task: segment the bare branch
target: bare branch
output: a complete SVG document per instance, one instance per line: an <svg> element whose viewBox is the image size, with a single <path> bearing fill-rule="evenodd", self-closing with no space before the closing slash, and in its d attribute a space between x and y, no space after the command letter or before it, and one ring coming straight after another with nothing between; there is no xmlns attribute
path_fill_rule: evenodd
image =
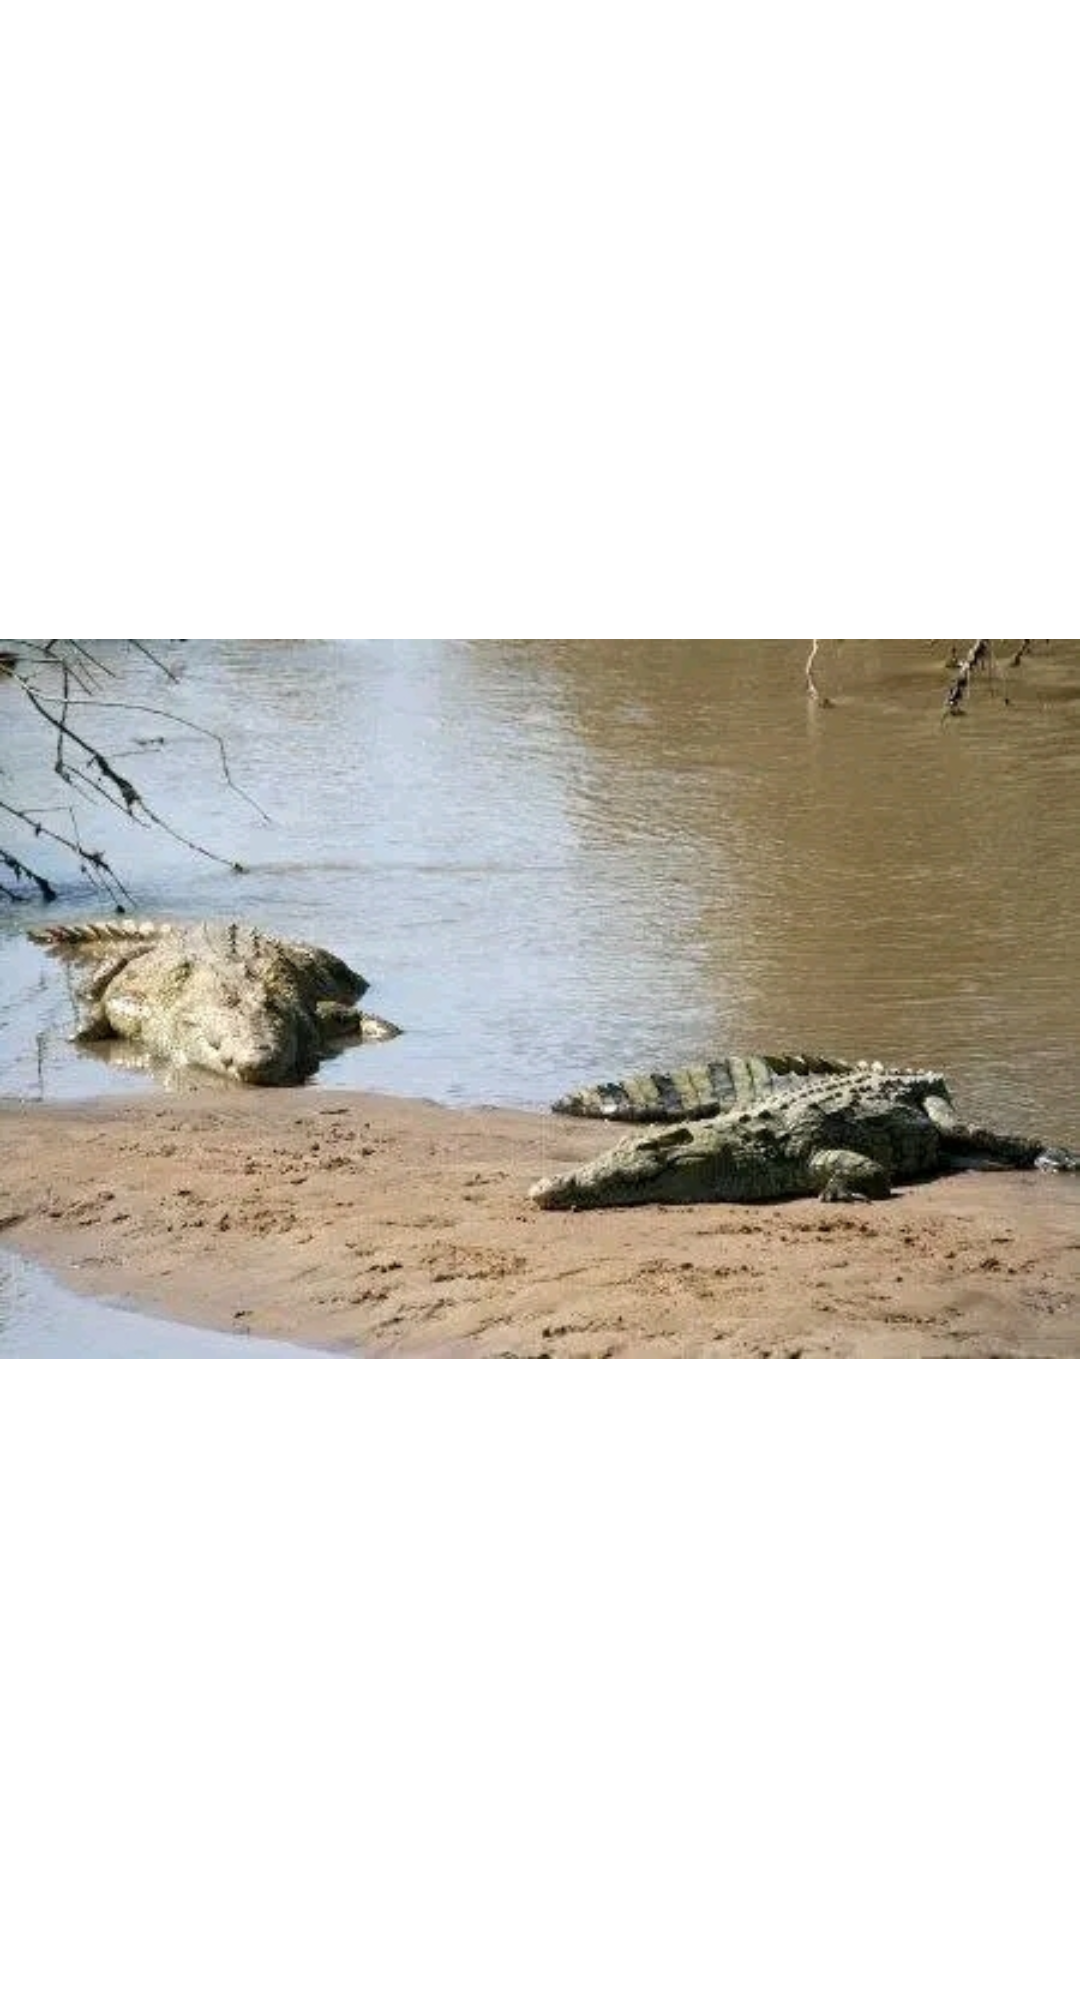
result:
<svg viewBox="0 0 1080 1998"><path fill-rule="evenodd" d="M118 765L72 720L75 710L106 707L161 716L215 742L225 783L269 824L269 815L234 781L223 737L202 724L143 703L103 700L100 693L102 677L115 678L115 670L82 640L45 640L15 641L15 649L0 654L0 675L12 678L37 716L54 733L54 773L73 794L107 804L141 826L156 828L189 850L234 872L244 872L242 864L203 845L162 815ZM83 842L72 811L73 839L46 825L42 816L0 800L0 807L38 837L48 838L77 858L81 871L127 903L133 899L103 855ZM0 848L0 862L17 880L32 880L46 900L55 896L51 884L17 857ZM170 680L179 677L143 640L126 641Z"/></svg>

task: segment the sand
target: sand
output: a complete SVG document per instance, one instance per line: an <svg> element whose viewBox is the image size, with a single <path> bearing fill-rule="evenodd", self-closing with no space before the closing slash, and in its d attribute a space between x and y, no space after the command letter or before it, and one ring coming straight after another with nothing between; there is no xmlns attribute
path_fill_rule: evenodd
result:
<svg viewBox="0 0 1080 1998"><path fill-rule="evenodd" d="M691 1206L568 1214L538 1212L523 1196L532 1179L600 1151L612 1135L601 1126L535 1113L458 1109L375 1095L240 1090L64 1104L0 1103L0 1226L9 1245L50 1265L71 1286L194 1323L371 1356L614 1357L1039 1356L1080 1354L1080 1179L1016 1173L966 1173L908 1189L876 1205Z"/></svg>

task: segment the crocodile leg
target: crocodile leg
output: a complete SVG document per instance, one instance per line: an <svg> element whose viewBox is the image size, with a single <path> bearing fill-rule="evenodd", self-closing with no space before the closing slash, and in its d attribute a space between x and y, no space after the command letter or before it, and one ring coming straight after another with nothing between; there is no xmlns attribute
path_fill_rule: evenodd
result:
<svg viewBox="0 0 1080 1998"><path fill-rule="evenodd" d="M71 1039L78 1044L96 1042L115 1038L116 1034L102 999L85 994L79 997L77 1022Z"/></svg>
<svg viewBox="0 0 1080 1998"><path fill-rule="evenodd" d="M363 1013L360 1017L359 1037L362 1041L371 1042L383 1041L400 1036L402 1030L396 1024L373 1014Z"/></svg>
<svg viewBox="0 0 1080 1998"><path fill-rule="evenodd" d="M331 999L320 999L316 1002L315 1011L320 1034L325 1043L338 1039L355 1038L359 1032L361 1016L357 1006Z"/></svg>
<svg viewBox="0 0 1080 1998"><path fill-rule="evenodd" d="M402 1031L395 1024L372 1014L362 1013L357 1006L333 1000L318 1000L316 1010L320 1036L325 1047L345 1040L380 1041L395 1037Z"/></svg>
<svg viewBox="0 0 1080 1998"><path fill-rule="evenodd" d="M808 1166L813 1188L819 1192L820 1200L828 1202L862 1202L889 1197L892 1189L890 1176L885 1167L864 1154L847 1149L822 1149L812 1154Z"/></svg>
<svg viewBox="0 0 1080 1998"><path fill-rule="evenodd" d="M114 981L121 977L126 966L140 953L130 948L120 949L106 937L94 939L92 950L88 951L87 964L75 984L76 1024L72 1038L77 1043L91 1043L121 1037L120 1031L110 1017L109 1008Z"/></svg>

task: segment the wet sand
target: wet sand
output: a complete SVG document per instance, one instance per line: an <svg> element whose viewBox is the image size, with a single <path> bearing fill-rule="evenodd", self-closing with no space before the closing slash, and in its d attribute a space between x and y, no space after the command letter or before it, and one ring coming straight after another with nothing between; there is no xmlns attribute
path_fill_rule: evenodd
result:
<svg viewBox="0 0 1080 1998"><path fill-rule="evenodd" d="M1043 1356L1080 1354L1080 1180L1021 1173L969 1173L902 1190L889 1202L848 1208L803 1201L756 1207L705 1206L562 1214L536 1211L524 1195L534 1177L592 1156L611 1136L603 1126L522 1111L446 1109L430 1103L368 1095L240 1091L121 1102L0 1105L0 1224L10 1245L49 1264L73 1288L132 1302L189 1322L368 1355L547 1357L684 1356Z"/></svg>

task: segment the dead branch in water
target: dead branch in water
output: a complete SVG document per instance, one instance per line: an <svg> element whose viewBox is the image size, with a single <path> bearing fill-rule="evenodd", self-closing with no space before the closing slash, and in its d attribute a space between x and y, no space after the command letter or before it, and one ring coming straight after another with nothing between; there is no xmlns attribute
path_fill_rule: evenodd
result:
<svg viewBox="0 0 1080 1998"><path fill-rule="evenodd" d="M811 649L805 664L805 679L808 696L813 703L823 708L832 706L833 702L820 691L813 674L813 663L819 648L819 642L816 638L812 641Z"/></svg>
<svg viewBox="0 0 1080 1998"><path fill-rule="evenodd" d="M964 655L960 655L957 639L949 639L953 649L947 664L952 676L944 704L943 722L966 711L976 676L981 675L996 685L998 681L998 657L996 647L1000 641L991 637L977 637ZM816 665L824 639L815 638L807 662L807 692L815 707L834 707L835 703L822 690L816 678ZM1035 645L1049 645L1049 638L1024 637L1004 668L1004 702L1008 708L1008 674L1019 668ZM929 645L942 645L944 639L933 638Z"/></svg>
<svg viewBox="0 0 1080 1998"><path fill-rule="evenodd" d="M946 664L947 671L955 669L943 703L942 720L963 712L973 677L978 672L982 671L991 684L995 678L994 641L981 639L974 642L960 661L954 644ZM1007 674L1019 666L1034 642L1024 639L1002 669L1002 697L1005 705L1009 704Z"/></svg>
<svg viewBox="0 0 1080 1998"><path fill-rule="evenodd" d="M0 654L0 675L17 687L52 736L54 775L76 795L104 803L145 828L156 828L191 851L240 873L245 871L240 863L207 848L161 815L140 790L71 717L74 709L108 708L162 714L164 710L102 698L103 679L114 680L116 669L79 640L20 641ZM72 811L72 838L47 825L43 808L28 809L0 795L0 809L29 829L35 839L43 838L76 858L80 872L113 898L120 911L134 900L101 851L83 842ZM21 899L20 884L30 882L44 901L56 899L56 887L19 855L0 848L0 867L6 868L15 886L4 883L1 890L9 901ZM169 719L216 742L225 784L267 818L266 814L233 780L223 739L214 731L181 715L169 714ZM174 683L179 675L143 641L131 640L125 642Z"/></svg>

